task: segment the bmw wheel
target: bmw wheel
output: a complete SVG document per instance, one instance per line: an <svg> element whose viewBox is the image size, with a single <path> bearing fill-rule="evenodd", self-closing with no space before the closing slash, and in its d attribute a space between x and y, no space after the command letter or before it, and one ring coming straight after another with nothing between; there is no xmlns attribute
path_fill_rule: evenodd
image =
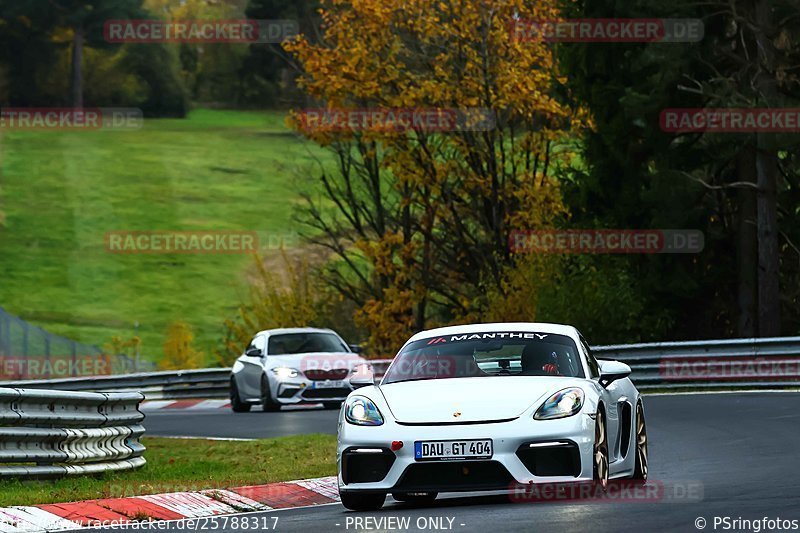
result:
<svg viewBox="0 0 800 533"><path fill-rule="evenodd" d="M281 407L279 403L275 402L272 398L271 392L269 387L269 383L267 377L262 375L261 384L261 400L262 408L264 412L272 412L279 411Z"/></svg>
<svg viewBox="0 0 800 533"><path fill-rule="evenodd" d="M230 397L231 407L234 412L239 413L243 413L251 411L251 405L248 403L246 403L241 400L235 378L231 378L230 389Z"/></svg>

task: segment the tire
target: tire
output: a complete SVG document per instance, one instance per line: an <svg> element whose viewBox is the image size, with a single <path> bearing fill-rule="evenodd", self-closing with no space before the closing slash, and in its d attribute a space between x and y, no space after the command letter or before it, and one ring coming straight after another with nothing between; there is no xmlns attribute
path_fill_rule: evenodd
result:
<svg viewBox="0 0 800 533"><path fill-rule="evenodd" d="M323 404L324 409L329 410L337 410L341 408L342 402L340 401L335 401L333 402L322 402Z"/></svg>
<svg viewBox="0 0 800 533"><path fill-rule="evenodd" d="M280 410L281 406L279 403L275 402L272 398L268 380L266 376L262 375L261 382L261 400L262 410L265 412L276 412Z"/></svg>
<svg viewBox="0 0 800 533"><path fill-rule="evenodd" d="M392 497L396 500L401 502L416 503L424 503L433 502L437 498L438 494L437 492L421 492L419 493L392 493Z"/></svg>
<svg viewBox="0 0 800 533"><path fill-rule="evenodd" d="M380 509L384 504L386 497L386 493L371 493L361 494L349 492L340 492L341 502L345 508L355 511L375 511Z"/></svg>
<svg viewBox="0 0 800 533"><path fill-rule="evenodd" d="M595 442L593 448L593 481L605 492L608 488L609 464L608 443L604 412L598 408L596 419L595 430Z"/></svg>
<svg viewBox="0 0 800 533"><path fill-rule="evenodd" d="M250 412L252 406L248 403L242 402L240 398L237 384L235 378L231 378L230 389L230 396L231 408L233 412L238 413L243 413Z"/></svg>
<svg viewBox="0 0 800 533"><path fill-rule="evenodd" d="M648 444L645 417L642 404L639 402L636 409L636 428L634 436L636 445L636 460L634 472L631 479L646 481L648 476Z"/></svg>

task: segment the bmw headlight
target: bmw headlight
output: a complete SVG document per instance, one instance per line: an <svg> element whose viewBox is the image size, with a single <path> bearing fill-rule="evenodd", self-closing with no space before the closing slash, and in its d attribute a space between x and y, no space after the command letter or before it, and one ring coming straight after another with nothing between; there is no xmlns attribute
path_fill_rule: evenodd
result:
<svg viewBox="0 0 800 533"><path fill-rule="evenodd" d="M549 420L563 418L575 415L579 412L583 404L584 394L580 388L573 387L561 390L555 393L548 398L537 411L533 418L537 420Z"/></svg>
<svg viewBox="0 0 800 533"><path fill-rule="evenodd" d="M345 408L345 417L348 422L355 425L370 426L378 426L383 424L384 420L380 412L373 402L367 398L362 396L353 396L347 402Z"/></svg>
<svg viewBox="0 0 800 533"><path fill-rule="evenodd" d="M297 369L286 367L277 367L272 369L272 371L278 379L286 379L298 377L299 373Z"/></svg>

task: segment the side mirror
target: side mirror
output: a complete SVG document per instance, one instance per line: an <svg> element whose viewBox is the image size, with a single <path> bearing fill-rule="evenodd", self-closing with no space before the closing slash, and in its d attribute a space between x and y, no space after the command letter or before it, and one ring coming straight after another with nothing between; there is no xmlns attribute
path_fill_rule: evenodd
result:
<svg viewBox="0 0 800 533"><path fill-rule="evenodd" d="M631 373L631 369L627 364L617 361L598 361L600 368L600 378L599 383L603 388L607 388L612 383L617 380L627 378Z"/></svg>
<svg viewBox="0 0 800 533"><path fill-rule="evenodd" d="M245 356L252 357L263 357L263 353L261 349L257 348L253 348L251 349L250 349L245 352Z"/></svg>
<svg viewBox="0 0 800 533"><path fill-rule="evenodd" d="M361 346L357 344L349 344L348 346L352 352L357 354L362 353L363 350Z"/></svg>
<svg viewBox="0 0 800 533"><path fill-rule="evenodd" d="M348 381L354 390L355 389L374 385L374 374L371 365L364 363L354 366L354 370L352 375Z"/></svg>

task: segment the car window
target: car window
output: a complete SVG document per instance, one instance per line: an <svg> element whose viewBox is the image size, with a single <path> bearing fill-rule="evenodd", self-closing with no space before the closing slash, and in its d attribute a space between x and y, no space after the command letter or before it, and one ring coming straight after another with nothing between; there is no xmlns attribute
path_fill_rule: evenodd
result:
<svg viewBox="0 0 800 533"><path fill-rule="evenodd" d="M245 349L245 353L255 348L255 344L256 338L255 336L246 347Z"/></svg>
<svg viewBox="0 0 800 533"><path fill-rule="evenodd" d="M263 352L261 353L266 353L266 336L264 335L258 335L255 340L255 345L254 343L255 348L259 349Z"/></svg>
<svg viewBox="0 0 800 533"><path fill-rule="evenodd" d="M336 353L349 352L348 348L336 335L329 333L314 333L300 333L272 335L269 340L269 344L268 355L275 355L322 352L323 353Z"/></svg>
<svg viewBox="0 0 800 533"><path fill-rule="evenodd" d="M265 354L265 349L266 339L264 335L258 335L252 339L245 350L245 353L253 349L260 349Z"/></svg>
<svg viewBox="0 0 800 533"><path fill-rule="evenodd" d="M423 339L412 342L403 349L387 372L383 383L428 379L439 379L471 377L514 376L585 377L577 347L570 337L552 334L539 334L528 332L487 332Z"/></svg>
<svg viewBox="0 0 800 533"><path fill-rule="evenodd" d="M581 335L580 339L584 350L586 354L590 375L591 378L600 378L600 371L599 364L593 354L588 344L585 339Z"/></svg>

